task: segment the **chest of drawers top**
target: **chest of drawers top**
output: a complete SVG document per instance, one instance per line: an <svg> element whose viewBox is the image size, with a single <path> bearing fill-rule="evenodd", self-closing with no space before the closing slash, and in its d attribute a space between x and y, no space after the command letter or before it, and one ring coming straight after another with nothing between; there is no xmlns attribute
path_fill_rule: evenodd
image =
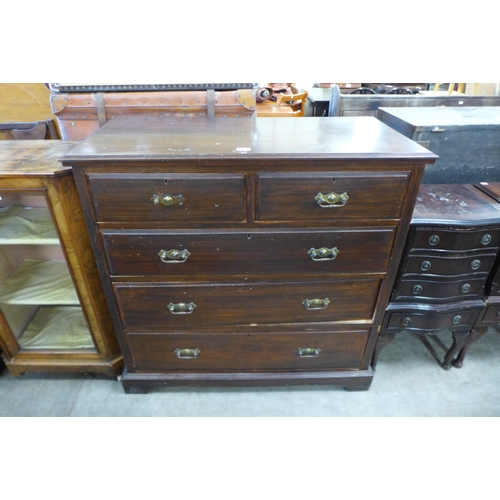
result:
<svg viewBox="0 0 500 500"><path fill-rule="evenodd" d="M81 143L63 158L63 163L73 166L84 160L109 161L124 160L141 161L142 165L149 162L179 159L245 160L270 158L297 159L335 159L356 161L363 160L397 160L401 162L414 163L419 160L425 163L435 162L437 156L372 117L340 118L327 118L305 117L298 120L285 120L278 118L209 118L205 117L185 119L172 117L164 118L133 118L113 119L86 140Z"/></svg>

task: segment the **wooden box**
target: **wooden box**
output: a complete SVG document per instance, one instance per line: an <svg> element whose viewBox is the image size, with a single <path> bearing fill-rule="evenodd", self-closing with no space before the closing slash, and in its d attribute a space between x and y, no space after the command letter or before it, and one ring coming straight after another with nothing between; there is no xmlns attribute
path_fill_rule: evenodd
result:
<svg viewBox="0 0 500 500"><path fill-rule="evenodd" d="M426 167L423 182L439 184L464 183L474 183L484 181L500 181L500 107L453 107L379 108L377 116L380 120L438 155L439 159L432 165Z"/></svg>

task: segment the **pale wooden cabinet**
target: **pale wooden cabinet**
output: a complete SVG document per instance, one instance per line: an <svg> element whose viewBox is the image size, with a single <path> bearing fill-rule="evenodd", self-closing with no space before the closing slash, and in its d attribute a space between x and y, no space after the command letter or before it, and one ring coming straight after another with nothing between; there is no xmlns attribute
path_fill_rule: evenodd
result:
<svg viewBox="0 0 500 500"><path fill-rule="evenodd" d="M0 146L0 348L4 362L13 375L34 371L69 371L94 372L114 376L121 371L123 363L99 279L71 169L64 168L58 160L76 143L63 141L1 141Z"/></svg>

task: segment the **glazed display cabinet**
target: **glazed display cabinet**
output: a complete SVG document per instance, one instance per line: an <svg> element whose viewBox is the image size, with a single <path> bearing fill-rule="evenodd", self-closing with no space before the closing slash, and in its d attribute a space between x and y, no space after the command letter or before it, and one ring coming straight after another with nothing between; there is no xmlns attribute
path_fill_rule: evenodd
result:
<svg viewBox="0 0 500 500"><path fill-rule="evenodd" d="M0 348L5 365L14 376L32 371L68 371L93 372L114 376L122 370L122 359L106 305L85 225L71 170L63 168L57 160L76 143L61 141L1 141L0 146Z"/></svg>

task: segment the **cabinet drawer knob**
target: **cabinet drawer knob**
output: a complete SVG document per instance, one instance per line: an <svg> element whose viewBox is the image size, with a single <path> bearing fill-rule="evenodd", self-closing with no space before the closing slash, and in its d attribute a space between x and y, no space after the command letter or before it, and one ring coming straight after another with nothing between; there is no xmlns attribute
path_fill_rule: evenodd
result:
<svg viewBox="0 0 500 500"><path fill-rule="evenodd" d="M402 324L405 326L409 326L412 322L411 318L409 317L404 317L402 320Z"/></svg>
<svg viewBox="0 0 500 500"><path fill-rule="evenodd" d="M459 324L462 320L462 319L461 315L458 315L458 314L452 317L452 323L455 325Z"/></svg>
<svg viewBox="0 0 500 500"><path fill-rule="evenodd" d="M197 305L192 302L190 303L182 303L182 302L177 304L171 303L167 306L170 313L175 314L192 314Z"/></svg>
<svg viewBox="0 0 500 500"><path fill-rule="evenodd" d="M461 286L461 292L464 293L468 293L471 289L471 288L470 284L466 283Z"/></svg>
<svg viewBox="0 0 500 500"><path fill-rule="evenodd" d="M414 294L420 294L422 292L423 288L421 285L414 285L412 288L413 295Z"/></svg>
<svg viewBox="0 0 500 500"><path fill-rule="evenodd" d="M476 259L471 262L470 267L472 270L476 270L479 269L480 265L481 265L481 261L478 259Z"/></svg>
<svg viewBox="0 0 500 500"><path fill-rule="evenodd" d="M325 208L335 208L340 207L345 205L349 199L349 197L346 192L339 194L333 192L326 194L318 193L315 198L315 200L320 207Z"/></svg>
<svg viewBox="0 0 500 500"><path fill-rule="evenodd" d="M491 241L492 239L490 234L487 234L483 235L480 241L482 245L488 245Z"/></svg>
<svg viewBox="0 0 500 500"><path fill-rule="evenodd" d="M176 356L181 359L196 359L200 353L201 352L198 348L192 349L181 349L177 348L174 352L175 352Z"/></svg>
<svg viewBox="0 0 500 500"><path fill-rule="evenodd" d="M438 244L440 240L439 236L437 235L431 235L428 240L430 245L434 246Z"/></svg>
<svg viewBox="0 0 500 500"><path fill-rule="evenodd" d="M496 316L499 320L500 318L500 309L498 312L497 310Z"/></svg>
<svg viewBox="0 0 500 500"><path fill-rule="evenodd" d="M168 206L172 205L176 203L182 205L186 201L182 194L175 196L167 194L161 194L159 195L154 195L150 200L156 205L164 205Z"/></svg>
<svg viewBox="0 0 500 500"><path fill-rule="evenodd" d="M428 271L431 267L431 262L426 260L424 262L423 260L420 266L420 269L423 271Z"/></svg>
<svg viewBox="0 0 500 500"><path fill-rule="evenodd" d="M317 357L322 349L315 347L317 348L297 348L297 353L299 357Z"/></svg>
<svg viewBox="0 0 500 500"><path fill-rule="evenodd" d="M305 299L303 302L304 307L309 310L313 310L326 309L330 303L330 300L327 298L323 299Z"/></svg>
<svg viewBox="0 0 500 500"><path fill-rule="evenodd" d="M306 253L311 257L311 259L315 261L322 261L333 260L338 256L339 250L335 247L331 249L325 248L327 247L323 247L318 249L312 248Z"/></svg>
<svg viewBox="0 0 500 500"><path fill-rule="evenodd" d="M169 251L162 250L158 254L162 262L167 263L183 263L188 259L191 254L187 249L181 250L183 251L174 249Z"/></svg>

